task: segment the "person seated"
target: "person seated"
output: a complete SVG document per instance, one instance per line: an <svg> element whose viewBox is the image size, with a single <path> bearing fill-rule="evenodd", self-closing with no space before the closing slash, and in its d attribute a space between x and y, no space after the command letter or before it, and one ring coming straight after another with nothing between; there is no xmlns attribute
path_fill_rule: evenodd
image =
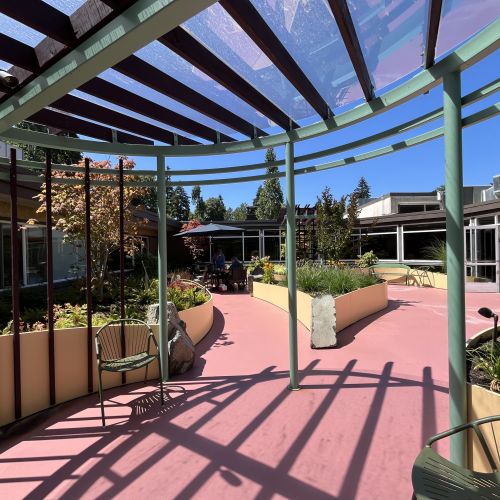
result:
<svg viewBox="0 0 500 500"><path fill-rule="evenodd" d="M219 248L214 258L214 266L216 271L224 271L225 267L225 257L222 251L223 250Z"/></svg>
<svg viewBox="0 0 500 500"><path fill-rule="evenodd" d="M242 264L236 256L233 256L231 260L231 265L229 266L229 270L237 269L241 269L242 268Z"/></svg>

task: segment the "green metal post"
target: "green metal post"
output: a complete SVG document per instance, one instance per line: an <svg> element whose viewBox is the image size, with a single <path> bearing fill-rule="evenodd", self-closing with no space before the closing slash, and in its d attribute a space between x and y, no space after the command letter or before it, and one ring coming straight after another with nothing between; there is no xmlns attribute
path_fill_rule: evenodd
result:
<svg viewBox="0 0 500 500"><path fill-rule="evenodd" d="M160 353L162 368L163 380L167 382L169 373L168 358L168 321L167 298L167 233L166 210L166 186L165 159L161 156L157 156L157 187L158 221L158 268L159 290L159 335Z"/></svg>
<svg viewBox="0 0 500 500"><path fill-rule="evenodd" d="M450 426L459 426L467 421L466 367L465 350L465 293L463 185L462 150L461 97L461 76L459 71L446 74L443 79L444 108L445 164L446 171L445 180L446 229L447 243L448 305L448 344L449 366L449 392ZM451 437L450 457L452 462L466 467L466 433L460 433Z"/></svg>
<svg viewBox="0 0 500 500"><path fill-rule="evenodd" d="M297 336L297 302L296 279L296 233L295 210L295 190L294 167L294 151L293 142L287 142L285 151L286 163L286 217L287 221L286 232L286 258L288 289L289 331L290 369L290 390L298 390L298 359Z"/></svg>

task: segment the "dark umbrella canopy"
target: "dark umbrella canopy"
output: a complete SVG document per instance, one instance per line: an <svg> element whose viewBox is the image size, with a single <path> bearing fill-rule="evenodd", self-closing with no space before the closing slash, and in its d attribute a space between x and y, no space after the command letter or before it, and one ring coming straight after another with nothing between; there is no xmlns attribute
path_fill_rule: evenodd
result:
<svg viewBox="0 0 500 500"><path fill-rule="evenodd" d="M212 236L228 232L240 232L244 231L244 229L237 227L212 223L205 225L201 225L193 229L176 234L175 236L185 237L206 236Z"/></svg>

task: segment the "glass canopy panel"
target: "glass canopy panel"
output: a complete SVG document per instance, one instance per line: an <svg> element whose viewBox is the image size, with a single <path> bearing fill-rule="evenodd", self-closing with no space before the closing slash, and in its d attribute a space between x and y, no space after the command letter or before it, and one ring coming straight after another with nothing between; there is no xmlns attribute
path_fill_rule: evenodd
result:
<svg viewBox="0 0 500 500"><path fill-rule="evenodd" d="M349 0L349 7L367 66L376 89L380 89L393 83L419 68L422 63L423 42L428 8L428 0Z"/></svg>
<svg viewBox="0 0 500 500"><path fill-rule="evenodd" d="M67 15L71 15L80 7L87 1L85 0L42 0L48 4Z"/></svg>
<svg viewBox="0 0 500 500"><path fill-rule="evenodd" d="M298 0L251 0L253 5L277 36L285 47L332 109L364 97L346 49L331 11L327 2L323 0L309 0L305 2Z"/></svg>
<svg viewBox="0 0 500 500"><path fill-rule="evenodd" d="M166 96L112 69L109 69L99 75L102 78L122 88L147 99L156 103L166 108L176 112L199 123L229 135L234 135L236 132L232 129Z"/></svg>
<svg viewBox="0 0 500 500"><path fill-rule="evenodd" d="M39 42L45 38L45 35L36 31L21 23L3 14L0 14L0 33L17 40L25 44L35 47Z"/></svg>
<svg viewBox="0 0 500 500"><path fill-rule="evenodd" d="M443 2L440 25L436 49L436 56L438 57L448 52L495 20L500 16L500 0L482 0L478 1L464 0L444 0Z"/></svg>
<svg viewBox="0 0 500 500"><path fill-rule="evenodd" d="M316 114L312 108L234 20L219 4L214 4L186 22L182 26L237 73L288 115L296 120Z"/></svg>
<svg viewBox="0 0 500 500"><path fill-rule="evenodd" d="M207 75L199 70L187 61L179 56L159 42L155 41L138 51L135 55L181 82L214 102L224 107L256 126L263 129L270 127L272 124L269 120L250 106Z"/></svg>
<svg viewBox="0 0 500 500"><path fill-rule="evenodd" d="M164 123L155 120L135 112L109 102L99 98L76 89L69 93L70 94L90 102L107 108L107 109L121 113L129 117L138 119L142 122L157 126L164 130L167 130L192 139L196 141L203 142L200 138L179 129L169 126ZM113 128L109 125L107 125L103 122L99 122L104 125ZM87 117L83 119L90 121ZM124 128L122 129L126 131L128 129ZM133 131L127 131L133 134Z"/></svg>

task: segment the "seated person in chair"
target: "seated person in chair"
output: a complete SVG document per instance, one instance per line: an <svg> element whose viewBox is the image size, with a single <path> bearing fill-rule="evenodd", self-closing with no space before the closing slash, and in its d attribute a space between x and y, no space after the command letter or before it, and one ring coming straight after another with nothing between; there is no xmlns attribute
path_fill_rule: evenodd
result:
<svg viewBox="0 0 500 500"><path fill-rule="evenodd" d="M225 257L222 251L223 250L219 248L216 253L216 254L214 258L214 265L215 271L224 271L225 267Z"/></svg>
<svg viewBox="0 0 500 500"><path fill-rule="evenodd" d="M242 264L236 256L233 256L231 260L231 264L228 270L239 269L237 270L242 269Z"/></svg>

